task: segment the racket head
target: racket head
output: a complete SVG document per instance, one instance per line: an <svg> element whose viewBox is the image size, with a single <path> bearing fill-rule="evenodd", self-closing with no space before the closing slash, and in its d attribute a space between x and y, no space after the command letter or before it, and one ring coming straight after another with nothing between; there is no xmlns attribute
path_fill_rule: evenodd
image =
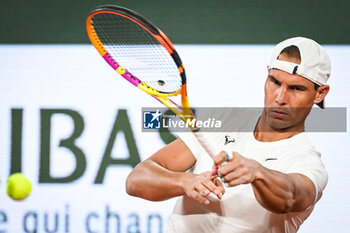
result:
<svg viewBox="0 0 350 233"><path fill-rule="evenodd" d="M165 105L177 115L185 121L195 119L187 98L185 70L181 60L172 43L164 33L151 22L139 14L133 11L123 7L111 5L105 5L95 8L89 15L86 22L86 29L91 42L109 65L128 81L152 96ZM169 97L173 96L181 94L181 106L172 101ZM201 144L207 144L206 139L196 132L196 136ZM204 147L212 157L213 154L208 147ZM194 123L193 130L198 131Z"/></svg>
<svg viewBox="0 0 350 233"><path fill-rule="evenodd" d="M111 5L104 5L96 8L89 15L86 22L86 29L91 42L109 65L128 81L152 96L159 96L162 103L164 96L172 96L181 94L187 97L186 88L186 77L184 68L181 60L172 43L163 32L148 20L139 14L133 11L123 7ZM187 108L188 106L182 106Z"/></svg>

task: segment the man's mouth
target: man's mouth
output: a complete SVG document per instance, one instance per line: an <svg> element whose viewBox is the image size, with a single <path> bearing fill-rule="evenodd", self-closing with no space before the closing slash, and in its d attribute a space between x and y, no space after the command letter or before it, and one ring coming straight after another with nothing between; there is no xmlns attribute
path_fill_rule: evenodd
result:
<svg viewBox="0 0 350 233"><path fill-rule="evenodd" d="M272 116L275 118L284 118L289 115L288 114L286 111L273 109L270 111L272 112Z"/></svg>

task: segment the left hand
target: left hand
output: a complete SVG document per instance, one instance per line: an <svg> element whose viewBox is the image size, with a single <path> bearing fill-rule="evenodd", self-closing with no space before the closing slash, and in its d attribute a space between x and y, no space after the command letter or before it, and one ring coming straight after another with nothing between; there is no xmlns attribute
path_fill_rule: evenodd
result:
<svg viewBox="0 0 350 233"><path fill-rule="evenodd" d="M222 179L223 182L229 187L238 186L236 185L252 183L256 178L257 171L260 164L256 160L246 158L236 152L226 152L229 153L233 153L233 159L227 161L225 152L222 151L214 157L214 167L218 167L218 174Z"/></svg>

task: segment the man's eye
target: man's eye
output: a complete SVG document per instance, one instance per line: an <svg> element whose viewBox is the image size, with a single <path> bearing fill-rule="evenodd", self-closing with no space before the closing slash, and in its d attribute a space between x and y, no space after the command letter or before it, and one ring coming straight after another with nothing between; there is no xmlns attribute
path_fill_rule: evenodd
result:
<svg viewBox="0 0 350 233"><path fill-rule="evenodd" d="M275 80L272 80L274 84L279 85L280 84L279 81Z"/></svg>
<svg viewBox="0 0 350 233"><path fill-rule="evenodd" d="M293 87L290 89L298 91L302 91L302 88L301 88L297 86Z"/></svg>

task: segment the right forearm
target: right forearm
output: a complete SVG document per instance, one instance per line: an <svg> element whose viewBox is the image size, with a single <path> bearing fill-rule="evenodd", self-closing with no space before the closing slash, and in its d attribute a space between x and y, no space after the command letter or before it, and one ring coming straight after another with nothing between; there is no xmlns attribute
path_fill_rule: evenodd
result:
<svg viewBox="0 0 350 233"><path fill-rule="evenodd" d="M161 166L155 162L150 160L146 160L137 166L133 170L128 177L126 183L126 190L129 195L140 197L148 200L155 201L160 201L168 199L173 197L180 196L185 194L183 186L184 179L194 174L182 172L174 172L166 169Z"/></svg>

